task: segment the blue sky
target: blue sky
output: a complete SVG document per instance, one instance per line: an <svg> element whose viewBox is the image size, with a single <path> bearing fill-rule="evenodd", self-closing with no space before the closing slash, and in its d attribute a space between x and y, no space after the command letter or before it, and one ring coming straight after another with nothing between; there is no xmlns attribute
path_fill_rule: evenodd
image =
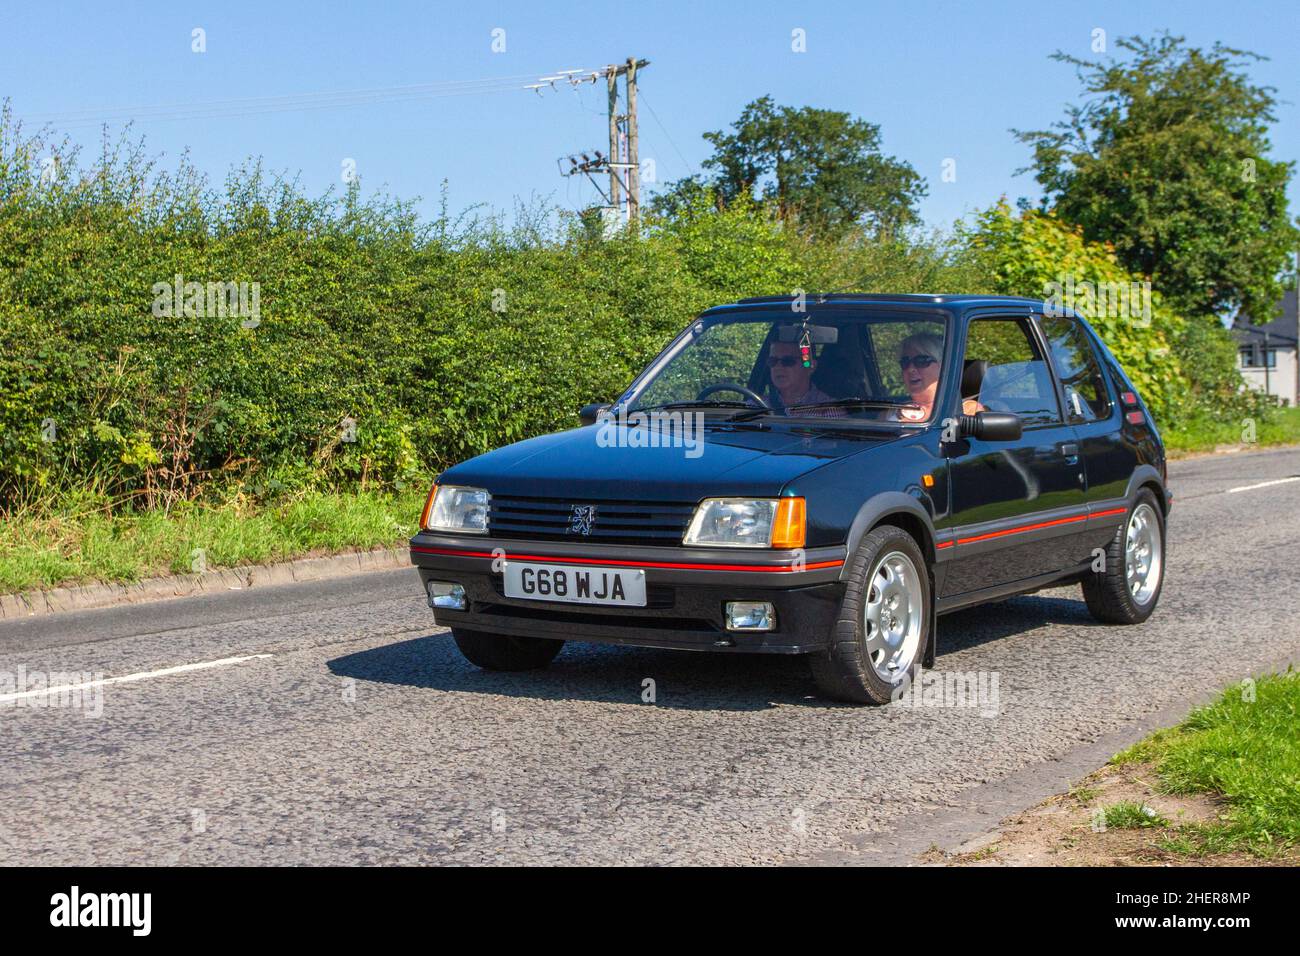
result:
<svg viewBox="0 0 1300 956"><path fill-rule="evenodd" d="M217 3L11 3L0 10L0 92L21 116L482 79L594 68L635 55L652 61L642 74L642 158L653 158L661 183L695 171L709 151L700 134L728 126L748 101L768 93L779 103L838 109L881 125L886 151L910 162L931 184L921 212L929 225L942 226L1000 197L1038 196L1032 177L1012 175L1029 157L1007 130L1046 126L1078 92L1072 69L1046 59L1056 48L1087 57L1096 27L1110 39L1167 28L1200 45L1219 40L1272 57L1252 72L1283 99L1272 136L1275 158L1299 158L1300 21L1293 2L1005 2L959 3L764 2L522 3L283 3L233 1ZM585 180L560 178L556 158L606 143L604 90L587 85L576 91L484 93L302 111L144 122L135 128L166 167L184 150L215 181L248 156L261 156L271 169L295 172L313 194L340 184L344 160L354 160L364 188L424 199L421 211L434 213L441 180L448 179L453 210L478 202L509 211L517 198L579 208L597 198ZM70 130L75 140L94 146L100 133L84 124ZM807 53L791 52L791 30L805 30ZM191 52L191 30L206 31L207 52ZM956 182L941 182L942 163L956 159ZM493 29L505 29L505 53L492 52ZM1300 185L1291 184L1292 213L1300 211Z"/></svg>

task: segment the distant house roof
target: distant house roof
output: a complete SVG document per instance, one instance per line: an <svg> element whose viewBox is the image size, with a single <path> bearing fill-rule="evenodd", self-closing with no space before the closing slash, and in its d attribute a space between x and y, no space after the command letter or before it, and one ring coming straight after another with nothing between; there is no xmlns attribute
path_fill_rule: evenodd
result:
<svg viewBox="0 0 1300 956"><path fill-rule="evenodd" d="M1245 316L1239 316L1231 327L1234 338L1243 343L1262 343L1265 339L1265 332L1270 345L1284 345L1296 346L1300 341L1300 313L1298 313L1298 301L1297 290L1293 288L1285 292L1281 302L1281 315L1266 324L1253 326Z"/></svg>

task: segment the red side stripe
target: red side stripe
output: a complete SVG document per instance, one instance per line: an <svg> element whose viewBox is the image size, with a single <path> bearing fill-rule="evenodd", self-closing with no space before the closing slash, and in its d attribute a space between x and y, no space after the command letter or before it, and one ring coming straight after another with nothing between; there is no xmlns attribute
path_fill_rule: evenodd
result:
<svg viewBox="0 0 1300 956"><path fill-rule="evenodd" d="M1026 525L969 537L959 538L954 541L940 542L935 546L940 549L950 547L955 544L965 544L1029 531L1064 524L1127 513L1127 508L1118 508L1091 514L1074 516Z"/></svg>
<svg viewBox="0 0 1300 956"><path fill-rule="evenodd" d="M1094 513L1090 515L1090 519L1103 517L1120 514L1127 514L1127 507L1116 508L1105 511Z"/></svg>
<svg viewBox="0 0 1300 956"><path fill-rule="evenodd" d="M958 539L957 543L962 544L995 538L1058 525L1087 520L1086 514L1027 525L999 531Z"/></svg>
<svg viewBox="0 0 1300 956"><path fill-rule="evenodd" d="M844 560L834 560L810 563L799 569L789 565L771 566L643 561L635 561L601 558L575 558L547 555L505 554L506 559L537 561L549 563L577 564L599 566L603 565L648 568L729 571L769 572L790 572L799 570L811 570L843 566ZM491 552L485 552L432 548L421 546L412 546L411 551L415 553L436 554L463 557L490 558L502 556Z"/></svg>

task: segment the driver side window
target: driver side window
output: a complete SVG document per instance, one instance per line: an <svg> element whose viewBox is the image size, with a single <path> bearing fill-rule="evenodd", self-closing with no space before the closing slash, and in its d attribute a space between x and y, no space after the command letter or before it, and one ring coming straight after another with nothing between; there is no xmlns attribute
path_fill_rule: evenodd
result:
<svg viewBox="0 0 1300 956"><path fill-rule="evenodd" d="M963 377L963 398L975 398L990 411L1010 412L1020 416L1025 426L1057 423L1062 420L1049 367L1033 336L1027 318L980 318L971 321L968 327Z"/></svg>

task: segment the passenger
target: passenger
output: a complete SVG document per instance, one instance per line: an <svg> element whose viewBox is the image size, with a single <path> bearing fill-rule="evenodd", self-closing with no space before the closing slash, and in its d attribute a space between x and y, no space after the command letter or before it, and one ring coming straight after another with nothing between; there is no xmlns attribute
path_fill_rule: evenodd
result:
<svg viewBox="0 0 1300 956"><path fill-rule="evenodd" d="M943 350L943 338L936 333L923 332L908 336L900 345L900 361L903 383L913 404L898 410L898 419L905 421L926 421L931 417L939 381ZM971 415L986 409L976 399L963 399L962 414Z"/></svg>
<svg viewBox="0 0 1300 956"><path fill-rule="evenodd" d="M767 362L770 379L779 396L781 406L786 409L796 405L810 405L833 401L832 397L823 392L811 383L811 378L816 369L817 361L813 356L809 367L803 367L798 344L778 341L770 344ZM795 414L823 417L841 417L846 414L843 408L824 408L799 410Z"/></svg>

